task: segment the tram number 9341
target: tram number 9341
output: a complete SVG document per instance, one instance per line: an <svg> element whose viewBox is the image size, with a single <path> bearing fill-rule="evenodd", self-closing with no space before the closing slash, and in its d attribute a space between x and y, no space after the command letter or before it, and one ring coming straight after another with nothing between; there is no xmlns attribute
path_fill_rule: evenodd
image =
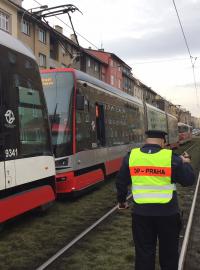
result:
<svg viewBox="0 0 200 270"><path fill-rule="evenodd" d="M17 148L13 149L5 149L5 156L6 158L17 157L18 156L18 152Z"/></svg>

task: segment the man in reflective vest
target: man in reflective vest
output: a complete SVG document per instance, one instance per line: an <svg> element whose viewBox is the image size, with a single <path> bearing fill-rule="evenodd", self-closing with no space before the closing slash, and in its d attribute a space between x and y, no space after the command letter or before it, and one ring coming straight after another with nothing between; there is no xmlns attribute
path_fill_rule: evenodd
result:
<svg viewBox="0 0 200 270"><path fill-rule="evenodd" d="M118 204L118 209L126 209L128 206L126 199L129 184L132 186L133 204L132 223L133 236L136 254L135 261L135 270L155 270L155 261L157 238L159 242L159 257L160 265L162 270L178 270L178 253L179 235L181 227L181 223L176 190L176 182L184 186L189 186L193 184L195 180L194 172L190 164L190 157L187 153L183 156L178 156L168 149L164 149L166 132L155 130L150 130L146 132L147 138L144 147L133 149L124 159L116 180Z"/></svg>

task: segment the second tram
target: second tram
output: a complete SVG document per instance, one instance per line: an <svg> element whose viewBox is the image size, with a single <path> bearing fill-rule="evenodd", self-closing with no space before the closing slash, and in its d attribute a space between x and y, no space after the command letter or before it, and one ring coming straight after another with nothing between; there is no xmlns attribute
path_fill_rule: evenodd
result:
<svg viewBox="0 0 200 270"><path fill-rule="evenodd" d="M178 135L177 128L175 128L176 118L150 105L144 103L140 100L93 77L87 74L77 70L65 68L58 68L41 71L43 87L47 103L52 132L53 147L55 156L57 173L56 180L56 187L57 193L65 193L74 191L78 191L98 182L104 180L106 176L115 172L119 169L122 159L128 151L137 146L141 146L145 138L145 129L159 129L167 131L168 126L174 128L174 132L170 130L167 144L176 147L178 143Z"/></svg>
<svg viewBox="0 0 200 270"><path fill-rule="evenodd" d="M179 143L182 144L189 142L192 140L192 126L189 125L181 122L179 122L178 125L179 139Z"/></svg>

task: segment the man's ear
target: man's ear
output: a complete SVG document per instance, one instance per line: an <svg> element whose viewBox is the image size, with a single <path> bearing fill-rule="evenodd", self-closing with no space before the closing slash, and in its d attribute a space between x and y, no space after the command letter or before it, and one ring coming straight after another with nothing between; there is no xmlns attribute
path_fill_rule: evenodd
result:
<svg viewBox="0 0 200 270"><path fill-rule="evenodd" d="M162 140L161 141L161 147L164 148L166 143L164 139Z"/></svg>

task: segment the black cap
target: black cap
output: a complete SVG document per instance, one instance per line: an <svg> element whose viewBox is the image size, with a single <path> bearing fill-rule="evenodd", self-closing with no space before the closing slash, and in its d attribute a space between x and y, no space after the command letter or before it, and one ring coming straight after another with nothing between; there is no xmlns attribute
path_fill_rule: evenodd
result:
<svg viewBox="0 0 200 270"><path fill-rule="evenodd" d="M150 138L160 138L165 140L165 136L168 134L164 131L158 130L148 130L144 133Z"/></svg>

